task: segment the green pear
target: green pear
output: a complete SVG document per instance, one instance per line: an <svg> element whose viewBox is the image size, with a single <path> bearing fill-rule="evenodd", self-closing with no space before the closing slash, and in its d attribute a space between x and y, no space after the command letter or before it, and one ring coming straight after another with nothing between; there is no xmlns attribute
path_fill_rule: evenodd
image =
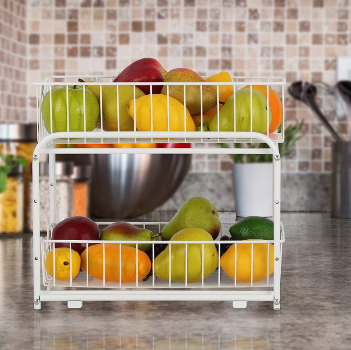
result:
<svg viewBox="0 0 351 350"><path fill-rule="evenodd" d="M69 131L67 127L67 99L66 86L54 86L51 90L51 104L50 101L50 92L47 92L44 97L41 108L45 128L51 134L51 116L52 118L52 132L80 131L84 131L84 118L83 95L83 88L76 86L68 86L68 102L69 106L68 110L69 114ZM99 116L99 105L97 100L93 93L86 88L85 93L86 125L86 131L91 131L96 128Z"/></svg>
<svg viewBox="0 0 351 350"><path fill-rule="evenodd" d="M214 205L208 200L202 197L193 197L184 202L176 214L162 230L162 240L169 240L179 231L186 228L201 228L207 231L211 235L214 240L218 237L220 231L221 225L219 218L218 211Z"/></svg>
<svg viewBox="0 0 351 350"><path fill-rule="evenodd" d="M187 283L202 281L202 263L204 267L203 275L204 280L214 272L218 265L218 254L214 243L209 243L203 244L204 256L202 256L202 244L197 243L187 244ZM169 281L169 249L171 249L171 281L178 281L185 282L185 270L186 248L186 244L168 244L165 250L160 253L155 259L154 264L154 272L158 279ZM171 239L171 241L205 241L203 242L211 241L213 242L212 236L206 231L200 228L186 228L175 234Z"/></svg>
<svg viewBox="0 0 351 350"><path fill-rule="evenodd" d="M251 131L251 112L250 89L246 88L237 91L235 96L236 110L236 131L241 132L247 132ZM267 101L265 96L260 91L252 89L252 132L264 133L263 134L267 132ZM219 131L234 131L234 94L232 94L219 112ZM216 114L210 122L209 127L209 131L218 131L218 114ZM272 115L269 106L269 125L271 122Z"/></svg>
<svg viewBox="0 0 351 350"><path fill-rule="evenodd" d="M101 87L102 91L102 101L103 129L107 131L118 131L117 114L117 90L116 85L105 85ZM118 90L119 96L119 131L134 131L134 120L129 116L127 111L127 107L129 103L134 97L133 86L119 86ZM96 85L97 86L92 85L87 88L93 92L100 104L100 86ZM145 95L141 90L136 87L135 90L135 99Z"/></svg>
<svg viewBox="0 0 351 350"><path fill-rule="evenodd" d="M140 228L126 222L118 222L110 225L103 230L101 234L101 240L109 241L113 240L114 241L152 241L156 239L158 235L154 235L152 231L146 229ZM138 244L138 249L146 252L150 250L152 246L150 242L145 244ZM124 243L124 245L136 248L136 243Z"/></svg>
<svg viewBox="0 0 351 350"><path fill-rule="evenodd" d="M166 82L206 82L202 77L195 72L189 69L183 68L178 68L170 71L165 75L164 80ZM186 107L190 113L190 114L195 115L201 113L200 85L186 85ZM202 112L205 112L216 106L217 102L217 93L213 86L209 85L202 85L202 106L203 108ZM184 104L184 85L175 85L173 86L169 86L169 95ZM162 94L167 95L167 87L168 86L164 85L161 91Z"/></svg>

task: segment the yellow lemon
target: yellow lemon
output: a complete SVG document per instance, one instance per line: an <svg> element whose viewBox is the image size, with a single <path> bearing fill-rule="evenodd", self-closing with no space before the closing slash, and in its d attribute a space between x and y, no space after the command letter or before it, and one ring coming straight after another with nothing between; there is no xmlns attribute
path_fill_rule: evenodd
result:
<svg viewBox="0 0 351 350"><path fill-rule="evenodd" d="M55 258L54 257L53 250L50 251L47 256L45 262L45 268L48 273L51 277L54 277L54 267L55 265L55 279L62 281L66 280L70 280L70 276L71 266L72 264L72 279L74 279L78 274L80 270L81 259L79 254L75 251L65 247L55 248ZM70 254L72 257L72 263L70 260ZM54 258L56 263L54 264Z"/></svg>
<svg viewBox="0 0 351 350"><path fill-rule="evenodd" d="M267 243L251 244L241 243L237 245L237 256L235 260L235 244L232 245L221 258L220 261L221 268L224 270L228 277L234 280L235 276L235 262L236 260L236 280L239 282L251 282L251 259L252 245L253 247L253 282L261 281L267 278L268 248L268 244L270 244L269 249L269 276L274 272L274 248L273 244ZM249 241L259 241L256 239L250 239Z"/></svg>
<svg viewBox="0 0 351 350"><path fill-rule="evenodd" d="M188 110L185 108L185 118L184 115L184 105L173 97L169 96L169 131L195 131L195 125ZM136 118L136 126L139 131L151 131L151 95L146 95L134 100L130 101L127 108L129 114L133 119ZM168 131L168 113L167 96L160 94L153 94L152 99L153 125L153 131ZM136 110L134 112L134 101Z"/></svg>

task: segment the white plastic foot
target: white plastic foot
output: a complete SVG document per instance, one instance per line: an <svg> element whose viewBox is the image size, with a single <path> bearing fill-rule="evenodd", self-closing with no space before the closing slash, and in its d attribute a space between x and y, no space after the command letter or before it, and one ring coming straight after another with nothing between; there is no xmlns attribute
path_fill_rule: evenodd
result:
<svg viewBox="0 0 351 350"><path fill-rule="evenodd" d="M67 302L68 308L82 308L83 304L83 302L79 300L71 300Z"/></svg>
<svg viewBox="0 0 351 350"><path fill-rule="evenodd" d="M275 299L273 303L273 309L276 310L280 310L280 300L276 299Z"/></svg>
<svg viewBox="0 0 351 350"><path fill-rule="evenodd" d="M234 301L233 304L233 308L246 308L247 306L247 301Z"/></svg>
<svg viewBox="0 0 351 350"><path fill-rule="evenodd" d="M36 310L40 310L41 308L41 303L39 299L35 299L37 300L34 300L34 309Z"/></svg>

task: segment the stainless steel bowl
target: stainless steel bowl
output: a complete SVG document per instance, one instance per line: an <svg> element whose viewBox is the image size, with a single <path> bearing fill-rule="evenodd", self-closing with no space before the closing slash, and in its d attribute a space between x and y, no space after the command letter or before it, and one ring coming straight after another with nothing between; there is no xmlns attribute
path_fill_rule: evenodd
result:
<svg viewBox="0 0 351 350"><path fill-rule="evenodd" d="M156 154L152 155L144 154L102 154L93 156L93 170L90 197L90 207L91 215L95 217L106 218L133 218L143 215L152 211L169 199L181 184L189 169L191 161L191 155L174 154L170 155Z"/></svg>

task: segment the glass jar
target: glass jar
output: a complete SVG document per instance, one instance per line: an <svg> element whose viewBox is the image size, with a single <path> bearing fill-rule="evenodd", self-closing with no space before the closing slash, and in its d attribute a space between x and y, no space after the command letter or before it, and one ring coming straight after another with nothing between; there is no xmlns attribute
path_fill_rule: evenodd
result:
<svg viewBox="0 0 351 350"><path fill-rule="evenodd" d="M29 223L27 214L29 205L29 185L31 181L31 168L32 158L37 142L37 126L35 123L23 124L13 124L0 124L0 153L5 155L12 154L25 159L27 163L24 169L24 196L22 212L23 212L24 229L29 229Z"/></svg>
<svg viewBox="0 0 351 350"><path fill-rule="evenodd" d="M78 165L74 166L72 178L73 180L73 216L80 216L89 217L89 196L90 188L91 170L91 166L85 165Z"/></svg>
<svg viewBox="0 0 351 350"><path fill-rule="evenodd" d="M24 170L22 165L19 164L10 171L7 175L6 186L6 190L2 193L0 193L0 235L17 234L23 232L23 197L24 193L23 180L23 174Z"/></svg>
<svg viewBox="0 0 351 350"><path fill-rule="evenodd" d="M56 186L56 222L58 222L73 215L73 182L72 178L74 163L72 162L55 162ZM40 200L40 231L46 232L50 224L50 192L49 169L49 163L45 162L40 164L39 174L40 174L39 186ZM33 231L33 222L32 209L33 205L32 196L33 196L32 189L32 181L30 187L30 204L28 213L30 228Z"/></svg>

